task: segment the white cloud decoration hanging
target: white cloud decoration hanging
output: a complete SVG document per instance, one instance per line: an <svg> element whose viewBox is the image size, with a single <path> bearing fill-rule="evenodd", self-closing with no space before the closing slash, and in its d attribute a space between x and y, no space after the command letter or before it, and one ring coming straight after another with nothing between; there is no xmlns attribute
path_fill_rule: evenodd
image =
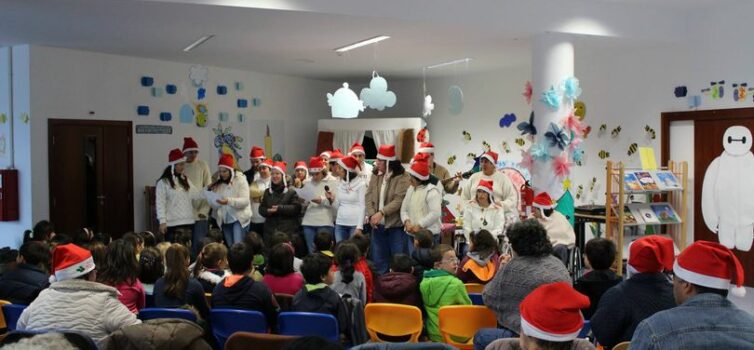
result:
<svg viewBox="0 0 754 350"><path fill-rule="evenodd" d="M424 99L423 110L423 117L427 117L430 116L435 107L434 102L433 104L431 95L426 95Z"/></svg>
<svg viewBox="0 0 754 350"><path fill-rule="evenodd" d="M360 98L364 103L366 107L380 111L395 106L397 98L395 93L387 89L388 85L386 79L380 76L373 70L372 78L368 87L362 89L360 93Z"/></svg>
<svg viewBox="0 0 754 350"><path fill-rule="evenodd" d="M333 118L357 118L359 113L364 111L366 107L363 102L358 97L354 91L350 89L348 83L344 82L341 88L340 88L333 94L327 93L328 104L331 108L331 113Z"/></svg>

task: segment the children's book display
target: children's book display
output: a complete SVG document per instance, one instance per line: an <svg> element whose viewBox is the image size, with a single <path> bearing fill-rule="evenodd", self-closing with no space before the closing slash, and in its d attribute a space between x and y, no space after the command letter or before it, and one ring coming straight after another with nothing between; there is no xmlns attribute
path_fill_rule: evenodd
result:
<svg viewBox="0 0 754 350"><path fill-rule="evenodd" d="M683 190L676 176L671 171L663 170L650 171L644 170L626 172L623 177L623 184L626 192L664 191Z"/></svg>

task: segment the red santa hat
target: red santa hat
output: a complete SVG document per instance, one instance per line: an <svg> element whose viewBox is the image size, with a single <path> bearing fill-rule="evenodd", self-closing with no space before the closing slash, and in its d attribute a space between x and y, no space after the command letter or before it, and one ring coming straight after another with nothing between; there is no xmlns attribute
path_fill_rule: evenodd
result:
<svg viewBox="0 0 754 350"><path fill-rule="evenodd" d="M309 175L308 170L306 162L302 161L297 161L294 165L294 170L296 170L301 169L305 171L307 178Z"/></svg>
<svg viewBox="0 0 754 350"><path fill-rule="evenodd" d="M357 142L355 142L351 147L349 151L349 155L354 155L358 154L365 155L365 151L362 145Z"/></svg>
<svg viewBox="0 0 754 350"><path fill-rule="evenodd" d="M340 149L334 149L330 154L329 162L337 162L337 160L342 158L345 157L345 156Z"/></svg>
<svg viewBox="0 0 754 350"><path fill-rule="evenodd" d="M198 152L199 150L198 144L190 137L184 137L184 141L182 150L183 152L184 153L192 151Z"/></svg>
<svg viewBox="0 0 754 350"><path fill-rule="evenodd" d="M396 157L395 146L390 144L384 144L380 146L378 150L377 159L379 159L387 161L392 161L396 160Z"/></svg>
<svg viewBox="0 0 754 350"><path fill-rule="evenodd" d="M673 269L674 255L674 245L672 239L665 237L654 235L650 235L638 239L630 243L629 248L629 256L627 262L627 269L631 274L638 273L655 273Z"/></svg>
<svg viewBox="0 0 754 350"><path fill-rule="evenodd" d="M422 143L421 143L419 148L418 149L418 153L434 153L435 149L433 144L428 142L424 142Z"/></svg>
<svg viewBox="0 0 754 350"><path fill-rule="evenodd" d="M429 142L430 136L429 132L427 128L422 128L418 133L416 138L417 142Z"/></svg>
<svg viewBox="0 0 754 350"><path fill-rule="evenodd" d="M422 181L429 180L430 176L430 172L429 165L427 161L422 161L418 160L411 163L410 167L406 170L408 173Z"/></svg>
<svg viewBox="0 0 754 350"><path fill-rule="evenodd" d="M273 165L274 165L273 161L270 159L264 159L259 165L259 167L266 167L272 169Z"/></svg>
<svg viewBox="0 0 754 350"><path fill-rule="evenodd" d="M329 159L331 155L331 151L327 150L326 150L322 152L321 152L319 156L321 158L325 158Z"/></svg>
<svg viewBox="0 0 754 350"><path fill-rule="evenodd" d="M322 172L325 168L325 164L324 160L320 157L311 157L309 161L308 167L308 171L311 173L317 173Z"/></svg>
<svg viewBox="0 0 754 350"><path fill-rule="evenodd" d="M50 278L50 282L69 280L85 275L95 269L95 264L91 254L88 250L80 247L74 244L64 244L56 247L53 252L52 263L53 274Z"/></svg>
<svg viewBox="0 0 754 350"><path fill-rule="evenodd" d="M418 162L424 162L428 163L429 159L429 154L425 153L419 153L415 154L411 161L411 163Z"/></svg>
<svg viewBox="0 0 754 350"><path fill-rule="evenodd" d="M252 146L250 153L250 159L257 159L262 160L266 159L265 154L265 152L263 148L256 146Z"/></svg>
<svg viewBox="0 0 754 350"><path fill-rule="evenodd" d="M557 282L539 286L527 296L520 304L521 326L521 332L530 337L552 342L567 342L576 339L584 324L584 319L580 309L589 308L590 302L588 297L578 292L568 282Z"/></svg>
<svg viewBox="0 0 754 350"><path fill-rule="evenodd" d="M230 172L230 180L234 180L235 170L234 166L235 162L234 157L229 154L222 154L218 162L218 167L228 169Z"/></svg>
<svg viewBox="0 0 754 350"><path fill-rule="evenodd" d="M283 192L288 192L286 176L287 163L283 161L276 161L272 163L271 170L280 172L282 175L282 177L284 188ZM273 192L272 187L271 185L268 192L272 193Z"/></svg>
<svg viewBox="0 0 754 350"><path fill-rule="evenodd" d="M351 155L345 157L337 159L337 163L348 172L359 173L361 166L358 160L357 160Z"/></svg>
<svg viewBox="0 0 754 350"><path fill-rule="evenodd" d="M498 155L496 152L490 151L486 151L480 158L480 160L484 158L491 162L493 164L497 164L498 159Z"/></svg>
<svg viewBox="0 0 754 350"><path fill-rule="evenodd" d="M545 209L554 209L556 206L556 204L551 198L547 192L541 192L534 197L532 206L539 209L544 219L549 219L544 212Z"/></svg>
<svg viewBox="0 0 754 350"><path fill-rule="evenodd" d="M681 252L674 264L673 269L675 276L687 282L701 286L715 289L726 290L730 288L733 295L741 297L745 296L746 292L742 285L744 281L744 270L739 260L732 251L719 243L706 241L696 241Z"/></svg>
<svg viewBox="0 0 754 350"><path fill-rule="evenodd" d="M186 159L183 154L183 153L184 152L177 148L172 150L171 150L169 154L169 160L168 164L169 166L173 166L179 163L187 161L186 160Z"/></svg>
<svg viewBox="0 0 754 350"><path fill-rule="evenodd" d="M476 190L481 190L489 194L490 202L492 202L493 194L494 193L493 186L493 181L489 180L480 179L479 183L477 185Z"/></svg>

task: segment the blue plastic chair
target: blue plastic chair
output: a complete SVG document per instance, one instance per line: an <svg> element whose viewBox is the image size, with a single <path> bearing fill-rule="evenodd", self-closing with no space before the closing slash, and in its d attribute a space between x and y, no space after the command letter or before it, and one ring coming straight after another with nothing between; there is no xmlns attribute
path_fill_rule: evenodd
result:
<svg viewBox="0 0 754 350"><path fill-rule="evenodd" d="M7 326L8 332L15 331L17 326L17 323L23 311L28 305L12 304L6 304L2 306L2 310Z"/></svg>
<svg viewBox="0 0 754 350"><path fill-rule="evenodd" d="M578 338L587 338L591 330L591 325L590 320L585 320L582 328L578 336Z"/></svg>
<svg viewBox="0 0 754 350"><path fill-rule="evenodd" d="M268 329L266 319L264 314L258 311L227 309L210 309L210 322L213 334L216 339L220 349L224 349L225 343L232 334L240 331L258 333L267 333Z"/></svg>
<svg viewBox="0 0 754 350"><path fill-rule="evenodd" d="M482 306L484 305L483 298L481 293L469 293L469 296L471 300L473 305L477 305Z"/></svg>
<svg viewBox="0 0 754 350"><path fill-rule="evenodd" d="M300 312L283 312L279 314L278 323L279 334L283 335L298 336L319 336L333 342L340 343L340 336L337 319L331 314Z"/></svg>
<svg viewBox="0 0 754 350"><path fill-rule="evenodd" d="M145 308L154 308L155 306L155 296L152 294L146 294L145 297Z"/></svg>
<svg viewBox="0 0 754 350"><path fill-rule="evenodd" d="M173 308L144 308L139 311L138 316L142 321L152 320L153 319L168 318L183 319L191 321L196 323L196 315L192 312L190 310Z"/></svg>

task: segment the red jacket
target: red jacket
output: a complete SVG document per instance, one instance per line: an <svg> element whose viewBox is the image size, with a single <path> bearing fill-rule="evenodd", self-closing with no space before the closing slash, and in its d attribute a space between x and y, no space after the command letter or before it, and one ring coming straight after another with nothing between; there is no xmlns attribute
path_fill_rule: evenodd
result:
<svg viewBox="0 0 754 350"><path fill-rule="evenodd" d="M373 275L371 270L367 262L366 258L362 257L354 266L355 271L361 272L364 276L366 281L367 297L368 303L373 301L374 284Z"/></svg>

